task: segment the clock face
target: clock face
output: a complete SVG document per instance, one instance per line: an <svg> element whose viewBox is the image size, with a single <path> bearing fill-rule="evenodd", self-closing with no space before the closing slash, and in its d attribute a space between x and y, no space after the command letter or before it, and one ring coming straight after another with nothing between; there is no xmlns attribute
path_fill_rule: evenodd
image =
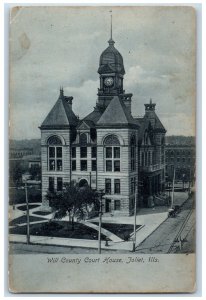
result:
<svg viewBox="0 0 206 300"><path fill-rule="evenodd" d="M104 84L109 87L110 86L114 85L113 84L113 78L112 77L108 77L104 79Z"/></svg>

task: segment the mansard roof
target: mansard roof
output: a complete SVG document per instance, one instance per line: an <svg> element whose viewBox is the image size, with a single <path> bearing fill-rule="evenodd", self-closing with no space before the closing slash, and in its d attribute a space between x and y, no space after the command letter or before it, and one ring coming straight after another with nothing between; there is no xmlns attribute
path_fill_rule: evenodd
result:
<svg viewBox="0 0 206 300"><path fill-rule="evenodd" d="M98 121L97 124L98 127L103 126L103 127L114 126L132 126L137 128L139 126L130 113L128 109L123 102L118 96L114 96L102 115Z"/></svg>
<svg viewBox="0 0 206 300"><path fill-rule="evenodd" d="M78 120L76 116L72 110L66 96L63 95L63 91L60 91L60 95L57 101L43 122L40 128L42 129L57 128L68 128L72 126L76 126L78 122Z"/></svg>

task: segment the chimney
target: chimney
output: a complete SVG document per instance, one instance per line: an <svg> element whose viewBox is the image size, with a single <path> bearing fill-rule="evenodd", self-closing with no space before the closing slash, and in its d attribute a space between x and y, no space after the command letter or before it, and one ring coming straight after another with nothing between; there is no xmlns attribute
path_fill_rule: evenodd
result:
<svg viewBox="0 0 206 300"><path fill-rule="evenodd" d="M132 94L124 94L122 100L123 98L123 101L129 112L131 115L131 103L132 99L130 98L132 98Z"/></svg>
<svg viewBox="0 0 206 300"><path fill-rule="evenodd" d="M65 96L65 99L68 103L71 109L72 109L72 105L73 97L71 96Z"/></svg>
<svg viewBox="0 0 206 300"><path fill-rule="evenodd" d="M150 99L150 103L148 104L144 104L145 106L145 115L150 121L152 126L154 126L155 122L155 108L156 104L154 103L152 103L152 99Z"/></svg>

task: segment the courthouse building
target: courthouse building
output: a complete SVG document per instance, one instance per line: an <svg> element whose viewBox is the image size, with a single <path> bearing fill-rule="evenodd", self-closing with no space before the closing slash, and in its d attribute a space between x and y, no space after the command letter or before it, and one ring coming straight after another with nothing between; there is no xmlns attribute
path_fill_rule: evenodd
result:
<svg viewBox="0 0 206 300"><path fill-rule="evenodd" d="M161 193L164 189L165 179L165 129L155 112L155 104L150 100L145 105L145 115L141 118L133 118L131 108L132 94L124 91L124 77L125 71L122 56L115 47L112 36L109 41L109 45L100 56L98 69L99 79L98 98L93 100L95 106L92 112L80 120L72 109L73 96L65 96L61 87L58 100L45 119L40 127L41 133L42 192L43 208L47 209L49 204L45 196L48 190L54 190L61 191L64 183L74 181L80 186L88 185L97 190L104 189L103 208L104 212L128 215L132 213L134 208L135 190L137 194L137 202L138 206L150 207L154 205L154 195L161 197ZM137 189L134 188L137 183Z"/></svg>

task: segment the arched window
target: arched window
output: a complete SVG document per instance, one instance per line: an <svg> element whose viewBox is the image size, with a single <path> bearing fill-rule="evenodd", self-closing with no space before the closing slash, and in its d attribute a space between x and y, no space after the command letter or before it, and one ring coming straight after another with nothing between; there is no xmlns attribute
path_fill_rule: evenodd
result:
<svg viewBox="0 0 206 300"><path fill-rule="evenodd" d="M49 137L47 144L48 142L48 145L62 145L62 141L61 140L58 136L53 136Z"/></svg>
<svg viewBox="0 0 206 300"><path fill-rule="evenodd" d="M48 167L49 171L62 171L62 143L61 139L57 136L51 136L48 140L47 142L48 146Z"/></svg>
<svg viewBox="0 0 206 300"><path fill-rule="evenodd" d="M107 172L119 172L120 170L120 143L118 139L115 135L110 135L106 137L104 141L104 145L105 151L104 150L105 156L106 173Z"/></svg>
<svg viewBox="0 0 206 300"><path fill-rule="evenodd" d="M130 146L131 162L131 171L135 171L136 169L136 141L135 136L132 136L130 142Z"/></svg>

